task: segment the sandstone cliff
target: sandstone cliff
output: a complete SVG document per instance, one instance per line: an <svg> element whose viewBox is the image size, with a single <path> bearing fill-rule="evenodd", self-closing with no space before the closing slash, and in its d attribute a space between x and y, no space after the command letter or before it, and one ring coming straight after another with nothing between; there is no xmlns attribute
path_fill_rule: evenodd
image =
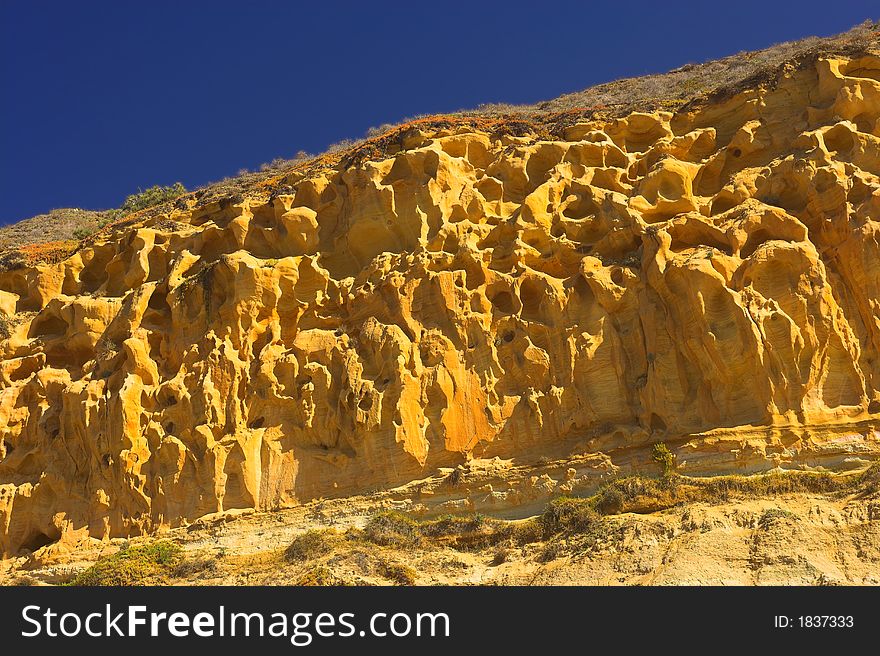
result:
<svg viewBox="0 0 880 656"><path fill-rule="evenodd" d="M527 463L549 454L593 454L597 472L650 466L650 445L663 440L675 451L680 470L694 475L788 467L854 467L880 451L880 59L870 55L824 59L783 70L776 82L672 112L644 113L558 125L553 131L489 120L426 122L398 130L381 155L294 170L230 198L186 195L165 211L111 226L58 262L19 263L0 274L0 554L39 547L74 531L102 537L134 535L232 508L267 509L398 485L468 461L498 457Z"/></svg>

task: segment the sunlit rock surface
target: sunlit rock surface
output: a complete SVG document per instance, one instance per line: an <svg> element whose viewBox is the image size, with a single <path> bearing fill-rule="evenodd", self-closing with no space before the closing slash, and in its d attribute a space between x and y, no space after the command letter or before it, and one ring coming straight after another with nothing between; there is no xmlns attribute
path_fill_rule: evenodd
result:
<svg viewBox="0 0 880 656"><path fill-rule="evenodd" d="M191 196L164 215L106 232L62 262L0 272L0 376L0 554L36 548L74 530L101 537L133 535L234 508L272 509L311 499L389 488L478 457L533 461L552 451L597 453L626 466L660 440L676 452L681 470L688 473L747 472L777 467L837 467L880 451L880 59L825 59L784 76L776 88L751 90L677 114L642 114L569 126L557 142L457 126L412 131L396 156L291 177L284 186L202 206Z"/></svg>

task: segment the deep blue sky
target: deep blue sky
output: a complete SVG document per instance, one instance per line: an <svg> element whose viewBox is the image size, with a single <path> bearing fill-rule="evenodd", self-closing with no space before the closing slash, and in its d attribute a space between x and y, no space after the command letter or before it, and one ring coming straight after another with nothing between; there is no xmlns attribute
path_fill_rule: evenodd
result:
<svg viewBox="0 0 880 656"><path fill-rule="evenodd" d="M321 152L329 143L362 135L370 127L417 114L451 111L493 101L533 102L609 80L665 70L808 35L831 35L880 14L876 0L844 2L699 1L685 7L683 2L453 1L271 2L267 0L81 1L0 0L0 224L60 207L106 208L118 206L127 194L154 184L181 181L190 189L299 150Z"/></svg>

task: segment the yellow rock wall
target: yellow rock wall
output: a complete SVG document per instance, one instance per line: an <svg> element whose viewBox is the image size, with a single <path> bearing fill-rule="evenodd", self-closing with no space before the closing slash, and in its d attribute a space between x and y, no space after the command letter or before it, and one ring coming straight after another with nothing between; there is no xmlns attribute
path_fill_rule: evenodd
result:
<svg viewBox="0 0 880 656"><path fill-rule="evenodd" d="M682 468L695 473L843 462L854 455L880 452L874 421L880 416L880 59L868 56L791 70L773 89L757 89L677 114L643 114L570 126L557 142L489 133L463 126L412 133L395 157L291 178L275 195L258 192L201 207L195 197L166 214L106 234L62 262L0 273L0 310L5 317L0 366L0 553L12 554L78 530L96 537L131 535L231 508L273 508L308 499L388 488L475 457L533 459L556 448L601 452L613 458L661 440L675 446Z"/></svg>

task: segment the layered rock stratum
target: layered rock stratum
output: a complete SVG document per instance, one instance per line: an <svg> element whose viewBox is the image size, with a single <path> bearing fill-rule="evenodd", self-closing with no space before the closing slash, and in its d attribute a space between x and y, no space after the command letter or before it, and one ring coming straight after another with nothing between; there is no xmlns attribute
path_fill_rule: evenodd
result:
<svg viewBox="0 0 880 656"><path fill-rule="evenodd" d="M378 155L296 169L228 198L185 195L173 205L117 223L60 257L11 264L0 275L0 554L13 555L83 532L97 539L137 535L233 509L276 509L308 501L409 485L414 496L436 491L414 483L441 473L453 484L469 469L497 470L562 455L577 461L555 480L547 474L508 485L503 476L473 492L487 505L522 504L530 489L570 490L624 472L651 468L651 446L662 441L676 454L678 471L694 476L791 468L858 469L880 452L880 59L871 54L823 58L781 70L775 81L679 109L560 123L550 132L521 121L455 120L417 123L398 130Z"/></svg>

